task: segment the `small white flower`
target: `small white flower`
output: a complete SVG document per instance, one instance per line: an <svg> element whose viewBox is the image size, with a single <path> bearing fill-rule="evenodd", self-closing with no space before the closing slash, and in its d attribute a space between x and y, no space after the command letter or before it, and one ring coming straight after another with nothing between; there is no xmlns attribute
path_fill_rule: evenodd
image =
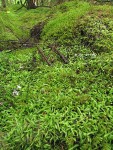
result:
<svg viewBox="0 0 113 150"><path fill-rule="evenodd" d="M75 58L77 55L78 54L75 54Z"/></svg>
<svg viewBox="0 0 113 150"><path fill-rule="evenodd" d="M3 105L3 102L0 102L0 105Z"/></svg>
<svg viewBox="0 0 113 150"><path fill-rule="evenodd" d="M19 94L20 93L16 90L14 90L12 94L14 95L12 96L18 96Z"/></svg>
<svg viewBox="0 0 113 150"><path fill-rule="evenodd" d="M19 68L22 69L24 68L21 64Z"/></svg>
<svg viewBox="0 0 113 150"><path fill-rule="evenodd" d="M19 85L17 85L17 89L21 89L21 86Z"/></svg>
<svg viewBox="0 0 113 150"><path fill-rule="evenodd" d="M96 58L96 54L94 52L92 55L93 58Z"/></svg>

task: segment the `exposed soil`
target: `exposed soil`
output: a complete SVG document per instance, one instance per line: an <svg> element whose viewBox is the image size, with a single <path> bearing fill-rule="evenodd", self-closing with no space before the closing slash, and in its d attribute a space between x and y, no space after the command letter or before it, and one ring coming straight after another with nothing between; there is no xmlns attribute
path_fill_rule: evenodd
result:
<svg viewBox="0 0 113 150"><path fill-rule="evenodd" d="M42 32L42 30L45 24L45 22L41 22L39 23L33 27L30 31L30 37L31 37L39 41L40 40L40 36Z"/></svg>

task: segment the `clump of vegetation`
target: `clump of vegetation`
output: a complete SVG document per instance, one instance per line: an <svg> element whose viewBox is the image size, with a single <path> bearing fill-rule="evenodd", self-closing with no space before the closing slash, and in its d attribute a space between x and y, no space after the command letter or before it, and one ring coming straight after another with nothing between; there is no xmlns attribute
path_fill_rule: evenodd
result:
<svg viewBox="0 0 113 150"><path fill-rule="evenodd" d="M76 22L79 18L80 17L86 14L90 9L90 4L86 2L80 2L78 3L74 1L73 2L67 3L62 4L60 9L62 9L62 7L66 7L67 11L65 12L57 11L56 15L54 15L54 16L45 26L43 30L42 36L42 40L47 41L45 42L52 40L50 41L56 42L62 44L68 45L72 44L74 39L73 38L73 32L72 34L74 22Z"/></svg>
<svg viewBox="0 0 113 150"><path fill-rule="evenodd" d="M104 19L94 16L87 16L79 20L78 25L77 24L74 30L75 31L74 35L75 33L75 38L83 45L87 47L90 47L93 51L97 53L104 52L108 52L112 50L113 44L113 21L111 19L105 18Z"/></svg>
<svg viewBox="0 0 113 150"><path fill-rule="evenodd" d="M45 25L42 34L42 40L46 41L55 42L59 44L60 45L65 45L71 46L76 44L81 45L88 47L93 51L97 53L104 52L108 52L112 50L113 44L113 33L112 35L113 30L112 11L112 7L107 5L103 6L93 6L89 5L89 3L84 2L82 3L73 1L75 2L65 3L59 6L58 9L61 10L57 12L57 16L54 15L52 19Z"/></svg>
<svg viewBox="0 0 113 150"><path fill-rule="evenodd" d="M1 30L0 39L0 50L4 50L10 48L14 46L14 43L10 42L12 41L16 41L20 40L24 39L23 40L27 38L28 36L24 30L24 33L21 25L21 24L18 19L18 15L14 14L14 12L9 11L11 10L7 10L1 13L0 22L0 32Z"/></svg>
<svg viewBox="0 0 113 150"><path fill-rule="evenodd" d="M23 42L30 38L30 31L33 27L35 25L42 21L43 22L45 21L46 17L50 15L50 10L47 8L41 8L34 10L29 10L28 12L24 9L23 9L20 11L14 12L17 10L17 6L9 8L8 7L5 11L1 12L0 21L0 32L1 30L0 39L0 50L4 50L13 47L14 43L10 42L15 40ZM5 40L6 42L6 43L4 42Z"/></svg>
<svg viewBox="0 0 113 150"><path fill-rule="evenodd" d="M113 84L113 71L111 66L113 62L113 57L112 53L104 55L105 60L102 56L98 56L92 60L90 59L86 61L83 59L76 60L74 63L70 63L64 66L64 65L60 63L56 63L53 67L49 67L40 62L39 56L36 52L35 54L33 49L27 49L23 51L18 51L11 53L2 52L0 55L0 76L1 80L0 85L1 92L0 96L1 114L1 129L0 133L2 138L1 141L1 146L3 150L6 149L46 149L50 150L55 149L81 149L87 150L88 148L97 150L98 149L112 149L113 135L112 129L113 119L112 115L113 113L112 103L113 95L112 82ZM33 61L34 53L36 58L35 62Z"/></svg>
<svg viewBox="0 0 113 150"><path fill-rule="evenodd" d="M10 9L11 13L2 12L0 24L1 33L0 38L5 40L14 39L24 39L29 38L30 29L37 24L38 24L42 32L40 39L39 47L50 60L54 60L53 64L49 67L38 53L38 48L20 49L13 51L6 51L0 52L0 121L0 144L1 150L38 150L88 150L112 150L113 146L113 66L112 38L113 25L112 20L112 6L93 6L86 2L70 1L54 7L55 9L48 10L48 8L38 9L26 11L26 8L14 13L12 8ZM48 41L50 45L55 44L60 52L68 58L68 64L63 64L57 56L48 46ZM46 21L46 25L42 26L39 23ZM34 27L30 34L34 33ZM108 51L110 53L99 53ZM6 45L0 44L5 48ZM12 35L8 37L7 33ZM8 16L7 20L3 19ZM18 16L17 20L14 19ZM108 13L110 9L111 13Z"/></svg>

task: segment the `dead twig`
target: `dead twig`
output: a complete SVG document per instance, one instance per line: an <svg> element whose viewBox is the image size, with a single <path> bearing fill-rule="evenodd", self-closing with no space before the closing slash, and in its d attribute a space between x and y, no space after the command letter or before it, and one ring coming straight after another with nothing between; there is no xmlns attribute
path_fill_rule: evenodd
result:
<svg viewBox="0 0 113 150"><path fill-rule="evenodd" d="M57 54L58 56L59 54L59 56L64 63L67 64L68 62L67 58L62 54L61 53L59 50L58 51L55 45L51 45L53 46L50 46L51 50Z"/></svg>
<svg viewBox="0 0 113 150"><path fill-rule="evenodd" d="M42 57L43 60L47 62L46 63L50 66L51 66L51 64L48 59L45 55L43 51L39 48L38 47L38 52Z"/></svg>

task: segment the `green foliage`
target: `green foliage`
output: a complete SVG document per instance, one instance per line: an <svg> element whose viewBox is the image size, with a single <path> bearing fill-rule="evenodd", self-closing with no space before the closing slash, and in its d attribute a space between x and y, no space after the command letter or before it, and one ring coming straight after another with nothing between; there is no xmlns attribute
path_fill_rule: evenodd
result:
<svg viewBox="0 0 113 150"><path fill-rule="evenodd" d="M27 11L24 9L15 13L13 12L13 8L10 8L11 13L2 12L0 27L1 32L0 39L9 39L28 38L29 30L33 26L39 22L48 19L47 23L43 30L41 42L43 41L42 46L40 42L40 47L44 49L44 53L50 58L48 59L54 58L55 62L51 67L46 65L42 60L37 52L37 48L21 49L12 52L10 51L4 51L0 53L0 121L0 144L1 150L79 150L113 150L113 66L113 52L111 48L112 44L112 31L113 23L111 19L112 17L112 11L110 6L110 14L108 6L98 6L92 7L86 2L73 2L64 3L50 10L46 9L39 9ZM48 42L53 43L54 41L64 45L59 47L59 51L69 58L69 64L64 65L56 55L51 52L49 48L47 48ZM109 51L109 53L99 53L98 55L91 51L91 49L97 52ZM81 31L85 32L85 34L81 34ZM105 9L106 7L106 13L103 13ZM94 11L91 13L91 8ZM100 16L96 15L99 13Z"/></svg>
<svg viewBox="0 0 113 150"><path fill-rule="evenodd" d="M0 30L1 32L0 37L0 41L15 40L21 39L19 40L25 39L28 35L27 33L27 36L25 31L23 35L23 30L19 21L18 20L18 16L14 14L14 13L9 10L6 11L2 12L1 11L0 22ZM5 44L4 42L0 42L0 47L1 51L3 49L7 49L11 43L7 43Z"/></svg>
<svg viewBox="0 0 113 150"><path fill-rule="evenodd" d="M16 19L16 18L17 17L13 18L13 14L9 11L5 11L7 12L1 12L0 21L0 30L1 32L0 39L4 40L11 39L18 39L16 38L22 34L22 31L17 27L18 23L17 20L13 20Z"/></svg>
<svg viewBox="0 0 113 150"><path fill-rule="evenodd" d="M19 19L23 24L28 32L34 25L35 25L42 21L46 20L49 15L51 15L51 12L49 8L38 8L34 10L24 11L24 10L20 12L18 12L18 15L22 15L21 16Z"/></svg>
<svg viewBox="0 0 113 150"><path fill-rule="evenodd" d="M113 134L112 130L113 118L112 116L113 112L112 102L113 96L113 90L112 86L113 80L113 71L112 67L113 61L113 53L109 54L98 55L95 59L84 60L84 59L77 60L74 62L64 66L59 63L55 63L53 67L49 67L40 63L39 56L33 49L27 49L23 51L18 51L11 53L2 52L0 55L0 76L1 80L0 85L1 92L0 96L1 114L1 130L0 134L2 135L1 143L2 149L15 149L19 150L30 149L47 149L49 150L56 149L60 150L61 148L66 149L82 149L86 150L90 148L94 150L101 149L112 149ZM36 60L36 65L33 65L34 63L32 58L35 54Z"/></svg>
<svg viewBox="0 0 113 150"><path fill-rule="evenodd" d="M11 6L13 7L8 7L10 8L4 11L0 12L1 13L0 20L0 29L1 33L0 36L0 40L6 41L9 40L18 40L18 39L22 41L23 39L23 41L29 38L30 34L30 28L31 30L33 26L39 22L46 19L46 15L47 17L50 13L49 9L47 8L32 10L26 11L26 9L22 9L20 12L19 9L16 13L13 11L17 10L17 7ZM6 44L2 42L2 44L0 41L0 49L7 49L8 45L10 45L10 43Z"/></svg>
<svg viewBox="0 0 113 150"><path fill-rule="evenodd" d="M79 19L78 25L75 25L75 38L83 45L89 47L94 51L98 53L101 52L108 52L112 50L113 44L113 23L112 19L106 18L102 18L104 19L94 16L87 16L85 17L80 20Z"/></svg>
<svg viewBox="0 0 113 150"><path fill-rule="evenodd" d="M78 2L73 1L69 3L64 3L58 7L56 14L53 17L45 26L43 30L42 36L42 40L47 41L51 43L52 41L58 43L60 46L61 44L71 46L78 42L78 45L82 45L86 47L88 47L93 51L97 53L104 52L108 52L112 50L113 44L113 30L112 11L112 7L107 5L101 6L90 6L89 3L83 2L84 3Z"/></svg>
<svg viewBox="0 0 113 150"><path fill-rule="evenodd" d="M73 32L72 34L73 29L73 25L79 18L87 13L90 8L90 7L89 3L85 2L80 2L78 3L74 1L73 1L69 3L65 3L63 4L59 7L60 11L61 9L63 10L65 6L65 9L67 9L66 12L57 11L56 15L54 15L53 19L50 20L45 26L43 30L42 37L43 40L46 41L52 40L53 41L63 44L69 44L71 43L72 45L73 36Z"/></svg>

